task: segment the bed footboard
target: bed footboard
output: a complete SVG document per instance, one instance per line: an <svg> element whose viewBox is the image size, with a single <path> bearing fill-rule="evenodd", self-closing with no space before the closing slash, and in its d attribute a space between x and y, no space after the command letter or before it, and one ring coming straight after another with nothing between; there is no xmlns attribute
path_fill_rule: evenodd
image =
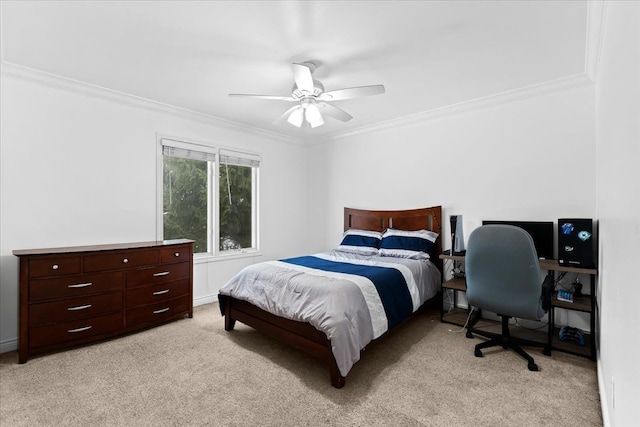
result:
<svg viewBox="0 0 640 427"><path fill-rule="evenodd" d="M308 323L298 322L276 316L261 309L245 301L226 296L219 299L223 307L222 311L225 317L225 330L232 331L237 320L270 336L324 361L328 364L332 387L341 388L346 384L346 379L340 373L331 348L331 344L324 334L316 329Z"/></svg>

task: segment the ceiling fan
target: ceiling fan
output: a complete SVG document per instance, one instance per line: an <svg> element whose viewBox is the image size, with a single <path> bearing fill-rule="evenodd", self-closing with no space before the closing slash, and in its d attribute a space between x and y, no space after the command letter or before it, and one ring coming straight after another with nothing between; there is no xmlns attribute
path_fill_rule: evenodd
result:
<svg viewBox="0 0 640 427"><path fill-rule="evenodd" d="M385 92L385 87L381 85L372 85L347 88L324 92L324 86L318 81L313 79L312 75L316 68L316 64L307 60L306 62L292 64L294 80L294 84L291 96L258 95L254 94L229 94L230 97L246 97L294 102L297 104L290 108L274 121L274 125L285 120L296 127L301 127L305 120L313 128L324 124L323 114L334 118L343 122L347 122L353 118L350 114L338 107L328 102L381 94Z"/></svg>

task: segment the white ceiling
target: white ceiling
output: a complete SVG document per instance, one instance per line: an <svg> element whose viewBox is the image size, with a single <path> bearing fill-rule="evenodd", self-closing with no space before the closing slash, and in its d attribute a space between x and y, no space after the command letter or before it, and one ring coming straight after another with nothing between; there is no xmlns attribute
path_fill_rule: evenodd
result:
<svg viewBox="0 0 640 427"><path fill-rule="evenodd" d="M190 110L210 116L295 138L326 137L463 102L584 73L587 32L587 1L579 1L273 1L162 1L116 2L2 1L2 61ZM351 113L355 118L346 124L327 117L325 125L314 129L293 127L287 123L272 124L291 104L279 101L227 97L228 93L253 93L290 96L293 81L290 63L312 60L319 65L314 75L328 91L353 86L385 84L386 94L359 99L335 101L335 105Z"/></svg>

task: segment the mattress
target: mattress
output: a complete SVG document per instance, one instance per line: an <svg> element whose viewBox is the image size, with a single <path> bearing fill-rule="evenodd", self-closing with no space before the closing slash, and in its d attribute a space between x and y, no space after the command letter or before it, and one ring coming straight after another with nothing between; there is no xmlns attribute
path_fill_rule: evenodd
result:
<svg viewBox="0 0 640 427"><path fill-rule="evenodd" d="M374 255L365 255L334 250L313 255L259 263L246 267L232 278L220 291L221 301L226 295L246 301L274 315L296 321L307 322L326 335L330 342L336 362L342 376L346 376L352 367L360 358L360 353L368 343L384 334L415 312L423 303L437 294L441 284L441 273L433 263L426 259L413 259Z"/></svg>

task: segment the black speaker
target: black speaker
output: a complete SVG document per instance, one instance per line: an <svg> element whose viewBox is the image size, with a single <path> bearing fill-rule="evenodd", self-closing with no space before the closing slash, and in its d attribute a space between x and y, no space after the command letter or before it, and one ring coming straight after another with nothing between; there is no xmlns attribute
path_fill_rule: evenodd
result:
<svg viewBox="0 0 640 427"><path fill-rule="evenodd" d="M596 246L592 219L576 219L562 218L558 220L558 263L561 265L588 268L593 268L595 265L594 260L595 248Z"/></svg>

